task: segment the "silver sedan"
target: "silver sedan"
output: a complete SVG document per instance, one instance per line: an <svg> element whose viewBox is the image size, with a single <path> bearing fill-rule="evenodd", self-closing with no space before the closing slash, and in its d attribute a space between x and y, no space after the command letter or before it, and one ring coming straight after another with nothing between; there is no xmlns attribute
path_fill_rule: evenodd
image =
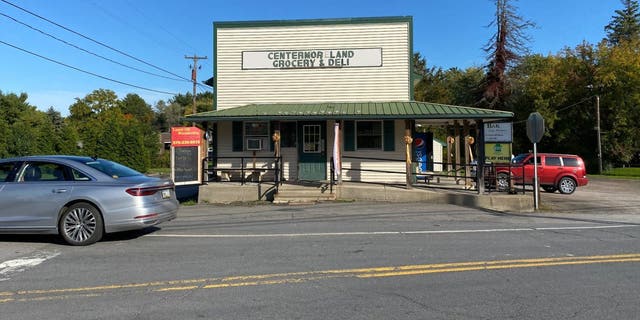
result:
<svg viewBox="0 0 640 320"><path fill-rule="evenodd" d="M0 160L0 233L26 233L59 234L70 245L88 245L100 240L107 233L146 228L153 225L176 218L179 207L173 182L169 180L146 176L132 169L117 163L103 159L78 156L28 156Z"/></svg>

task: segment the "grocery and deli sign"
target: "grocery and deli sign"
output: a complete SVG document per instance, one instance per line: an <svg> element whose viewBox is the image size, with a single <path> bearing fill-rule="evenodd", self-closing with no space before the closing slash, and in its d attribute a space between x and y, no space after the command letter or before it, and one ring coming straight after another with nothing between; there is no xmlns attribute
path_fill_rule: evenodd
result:
<svg viewBox="0 0 640 320"><path fill-rule="evenodd" d="M203 131L196 127L171 127L171 145L174 147L181 147L200 146L202 139L203 135Z"/></svg>
<svg viewBox="0 0 640 320"><path fill-rule="evenodd" d="M328 68L372 67L382 67L382 48L366 48L362 49L323 49L301 50L279 50L257 51L242 51L242 70L255 69L305 69Z"/></svg>

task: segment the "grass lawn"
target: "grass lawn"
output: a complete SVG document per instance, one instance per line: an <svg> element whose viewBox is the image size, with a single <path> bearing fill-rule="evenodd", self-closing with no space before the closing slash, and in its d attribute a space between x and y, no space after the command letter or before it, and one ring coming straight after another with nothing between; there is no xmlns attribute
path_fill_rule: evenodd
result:
<svg viewBox="0 0 640 320"><path fill-rule="evenodd" d="M614 168L610 170L605 171L602 175L608 176L625 177L629 177L640 178L640 169L639 167L627 168Z"/></svg>
<svg viewBox="0 0 640 320"><path fill-rule="evenodd" d="M169 176L171 173L171 169L169 168L150 168L152 169L148 169L147 174L154 175L165 176Z"/></svg>

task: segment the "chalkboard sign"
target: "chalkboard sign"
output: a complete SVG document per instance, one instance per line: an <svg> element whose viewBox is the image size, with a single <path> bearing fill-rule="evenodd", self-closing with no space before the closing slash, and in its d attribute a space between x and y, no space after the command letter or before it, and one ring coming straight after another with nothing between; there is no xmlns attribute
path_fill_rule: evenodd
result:
<svg viewBox="0 0 640 320"><path fill-rule="evenodd" d="M185 184L190 182L195 183L200 183L199 174L199 147L192 146L194 147L177 147L173 148L173 179L176 184Z"/></svg>

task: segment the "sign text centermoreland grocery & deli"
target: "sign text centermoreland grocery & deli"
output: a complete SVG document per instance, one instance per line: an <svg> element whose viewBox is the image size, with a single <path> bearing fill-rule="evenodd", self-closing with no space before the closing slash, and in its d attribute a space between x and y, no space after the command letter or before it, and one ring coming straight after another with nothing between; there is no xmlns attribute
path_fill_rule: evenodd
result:
<svg viewBox="0 0 640 320"><path fill-rule="evenodd" d="M382 67L382 48L368 48L364 49L324 49L302 50L280 50L258 51L242 51L242 70L255 69L299 69L332 68L367 67Z"/></svg>

